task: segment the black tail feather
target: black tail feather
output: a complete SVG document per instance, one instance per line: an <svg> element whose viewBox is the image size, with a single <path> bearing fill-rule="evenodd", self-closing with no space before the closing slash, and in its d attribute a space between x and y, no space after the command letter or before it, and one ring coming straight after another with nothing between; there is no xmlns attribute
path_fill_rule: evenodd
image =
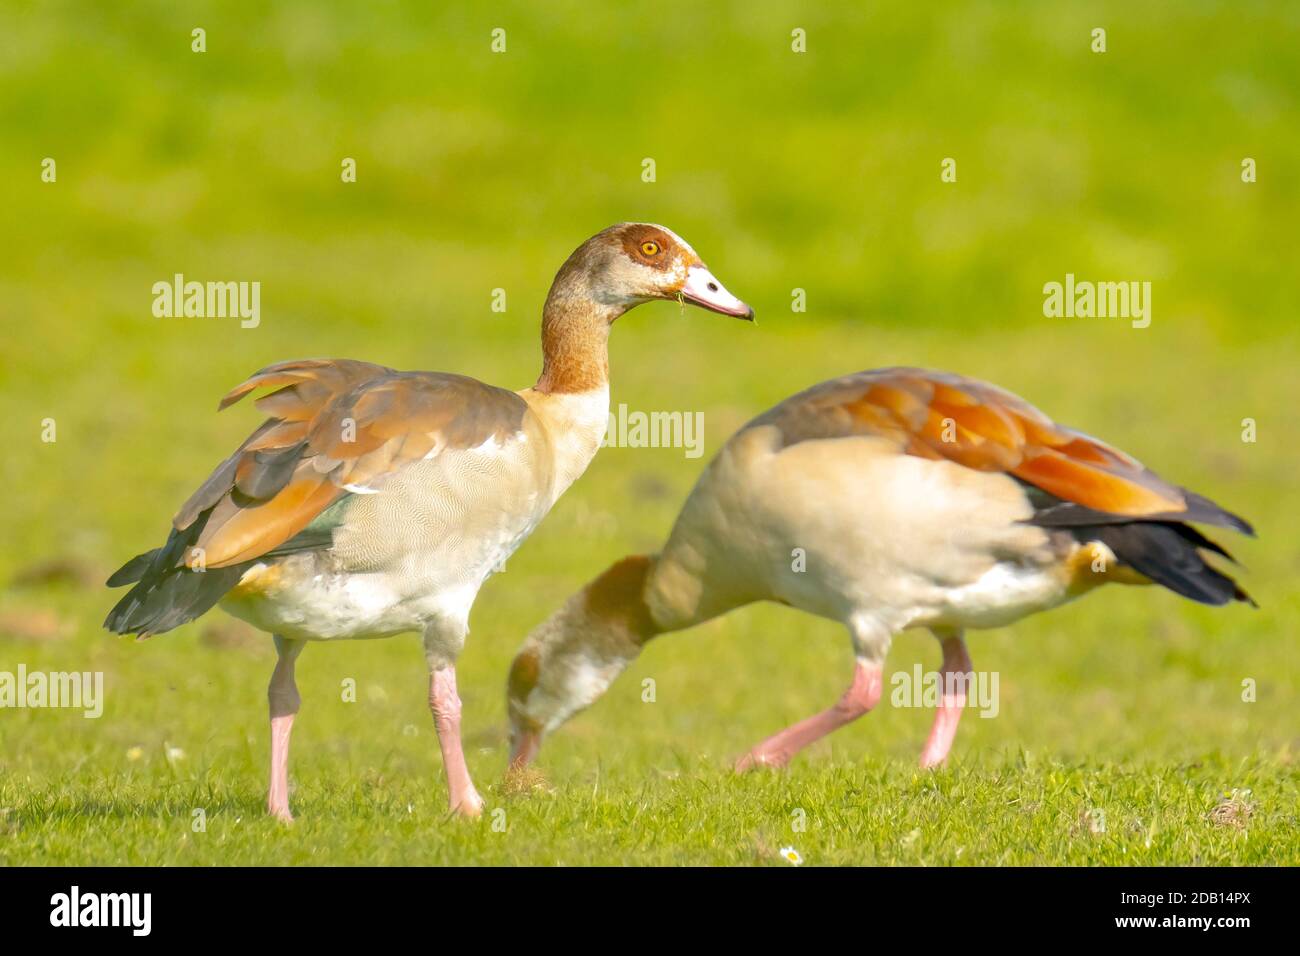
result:
<svg viewBox="0 0 1300 956"><path fill-rule="evenodd" d="M1118 560L1155 582L1183 596L1205 604L1220 606L1235 600L1256 604L1233 579L1208 563L1199 549L1215 552L1231 559L1225 550L1189 526L1177 522L1131 521L1127 523L1070 527L1071 532L1081 541L1100 541L1112 551Z"/></svg>
<svg viewBox="0 0 1300 956"><path fill-rule="evenodd" d="M139 581L146 573L157 557L162 549L156 548L134 557L128 561L108 578L105 586L112 587L118 587Z"/></svg>
<svg viewBox="0 0 1300 956"><path fill-rule="evenodd" d="M1245 519L1222 508L1204 496L1182 489L1186 505L1186 511L1153 514L1144 517L1146 521L1168 524L1194 522L1227 528L1251 536L1255 535L1254 529ZM1049 505L1038 509L1030 522L1042 527L1078 528L1131 523L1134 516L1105 512L1069 501L1054 501Z"/></svg>
<svg viewBox="0 0 1300 956"><path fill-rule="evenodd" d="M135 586L113 607L103 624L111 632L121 634L135 633L143 637L168 631L199 616L215 605L226 592L236 584L253 561L216 569L193 570L185 566L186 549L199 539L211 511L204 513L184 530L173 529L164 546L134 557L111 576L107 582L110 587L135 582Z"/></svg>
<svg viewBox="0 0 1300 956"><path fill-rule="evenodd" d="M112 632L120 634L136 633L142 638L168 631L200 616L216 604L226 592L236 585L252 562L202 571L185 568L175 568L163 574L144 577L111 609L103 625Z"/></svg>
<svg viewBox="0 0 1300 956"><path fill-rule="evenodd" d="M1169 526L1173 528L1184 538L1195 547L1204 549L1215 553L1236 564L1238 563L1234 557L1224 547L1207 537L1194 527L1180 523L1174 523Z"/></svg>
<svg viewBox="0 0 1300 956"><path fill-rule="evenodd" d="M164 546L133 557L107 580L108 587L136 584L110 611L103 624L109 631L120 634L135 633L145 637L170 630L198 617L214 606L240 579L245 572L256 562L309 551L328 549L332 544L333 524L312 525L257 558L228 567L194 571L184 565L188 549L198 541L211 514L210 508L182 530L173 528Z"/></svg>

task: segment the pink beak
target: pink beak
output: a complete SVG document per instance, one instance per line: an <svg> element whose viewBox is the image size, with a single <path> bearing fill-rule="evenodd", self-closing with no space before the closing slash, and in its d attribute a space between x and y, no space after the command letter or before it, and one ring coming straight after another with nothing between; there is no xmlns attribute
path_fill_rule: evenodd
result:
<svg viewBox="0 0 1300 956"><path fill-rule="evenodd" d="M752 321L754 317L754 310L745 303L729 293L703 264L688 267L686 280L679 292L685 301L717 313Z"/></svg>
<svg viewBox="0 0 1300 956"><path fill-rule="evenodd" d="M512 752L509 765L512 769L521 769L529 765L535 760L540 750L541 736L540 731L530 730L517 730L512 736Z"/></svg>

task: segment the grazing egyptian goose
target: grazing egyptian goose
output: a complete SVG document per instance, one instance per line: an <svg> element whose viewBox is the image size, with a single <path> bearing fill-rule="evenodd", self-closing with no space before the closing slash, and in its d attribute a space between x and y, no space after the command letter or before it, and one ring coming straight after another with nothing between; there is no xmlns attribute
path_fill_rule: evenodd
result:
<svg viewBox="0 0 1300 956"><path fill-rule="evenodd" d="M429 700L443 757L452 811L475 816L483 807L463 760L455 664L467 635L469 611L485 579L522 543L594 457L606 430L609 408L607 340L611 324L627 310L652 299L677 299L729 316L752 320L753 310L726 291L688 244L662 225L623 222L583 242L558 271L542 312L543 372L534 387L513 392L448 372L403 371L354 360L307 360L278 363L257 373L223 397L222 409L261 388L277 389L255 402L270 417L218 467L179 510L165 545L133 558L109 579L109 586L135 585L107 616L108 630L148 636L170 630L221 603L225 610L274 635L278 658L269 686L272 750L268 809L290 821L287 779L288 741L299 702L294 676L295 661L308 641L371 638L420 631L430 672Z"/></svg>
<svg viewBox="0 0 1300 956"><path fill-rule="evenodd" d="M507 687L514 767L533 760L544 735L597 699L651 637L691 626L757 600L776 601L846 625L857 658L850 686L835 705L764 740L739 759L737 769L785 765L802 748L866 713L881 699L883 662L894 635L908 628L929 628L942 644L943 693L920 762L928 768L946 760L958 724L972 667L963 638L964 629L1000 627L1078 596L1105 582L1153 583L1212 606L1249 598L1233 580L1207 563L1203 552L1227 553L1187 523L1200 522L1254 534L1248 523L1207 499L1163 480L1123 452L1053 421L1016 396L980 381L911 367L864 371L815 386L782 402L744 427L725 444L695 485L659 555L625 557L592 581L530 635L513 662Z"/></svg>

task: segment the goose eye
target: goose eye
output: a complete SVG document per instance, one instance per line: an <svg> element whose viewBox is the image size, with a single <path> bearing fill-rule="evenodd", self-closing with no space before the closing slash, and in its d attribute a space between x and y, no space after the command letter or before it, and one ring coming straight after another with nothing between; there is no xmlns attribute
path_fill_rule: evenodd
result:
<svg viewBox="0 0 1300 956"><path fill-rule="evenodd" d="M641 244L640 249L643 255L649 257L657 255L660 251L660 246L654 241L647 240Z"/></svg>

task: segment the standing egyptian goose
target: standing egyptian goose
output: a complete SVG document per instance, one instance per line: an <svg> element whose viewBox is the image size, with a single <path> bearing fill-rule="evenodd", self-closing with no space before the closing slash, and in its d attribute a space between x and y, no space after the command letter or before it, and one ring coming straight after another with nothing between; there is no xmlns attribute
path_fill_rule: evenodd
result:
<svg viewBox="0 0 1300 956"><path fill-rule="evenodd" d="M558 271L544 307L542 325L543 370L535 386L514 393L458 374L405 372L354 360L292 360L263 369L224 397L221 409L266 386L277 390L255 402L270 417L207 479L177 513L165 545L131 560L110 578L109 585L136 584L107 616L108 630L148 637L195 618L216 604L273 635L279 658L269 685L272 749L268 810L290 820L287 779L288 740L299 703L293 667L306 642L422 633L430 675L429 700L442 752L452 810L475 816L483 806L467 772L460 741L460 709L454 666L467 634L470 609L483 582L528 536L593 458L607 428L609 409L607 342L610 326L623 312L651 299L677 299L737 318L752 319L753 310L727 292L686 242L663 226L623 222L583 242Z"/></svg>
<svg viewBox="0 0 1300 956"><path fill-rule="evenodd" d="M946 760L962 710L971 667L963 630L1001 626L1070 600L1105 582L1154 583L1213 606L1248 598L1232 579L1206 563L1204 551L1227 554L1186 522L1202 522L1252 534L1250 525L1205 498L1163 480L1123 452L1054 422L1012 393L960 376L907 367L862 372L819 384L773 407L734 435L705 470L686 502L661 553L622 559L596 578L530 635L515 659L507 682L514 766L534 759L543 735L598 698L652 636L689 627L757 600L778 601L846 625L857 657L851 684L837 704L763 741L738 760L737 769L784 765L802 748L869 711L881 698L883 662L894 635L907 628L928 627L942 643L944 690L920 763L928 768Z"/></svg>

